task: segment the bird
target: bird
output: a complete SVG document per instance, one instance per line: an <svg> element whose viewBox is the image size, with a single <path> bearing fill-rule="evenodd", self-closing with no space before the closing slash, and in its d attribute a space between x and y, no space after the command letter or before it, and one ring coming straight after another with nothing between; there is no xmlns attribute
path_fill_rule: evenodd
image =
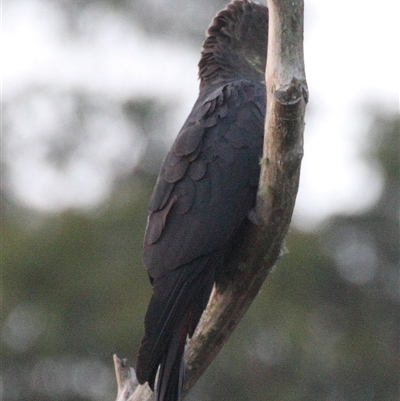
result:
<svg viewBox="0 0 400 401"><path fill-rule="evenodd" d="M139 384L148 383L158 401L177 401L181 400L184 375L184 351L186 342L193 334L209 299L214 284L219 274L224 274L225 262L236 236L249 216L255 205L260 173L260 160L262 156L266 98L265 75L268 35L268 7L246 0L237 0L230 3L216 15L207 31L199 63L199 96L162 165L151 197L143 247L143 258L153 289L144 324L144 335L136 359L136 373Z"/></svg>

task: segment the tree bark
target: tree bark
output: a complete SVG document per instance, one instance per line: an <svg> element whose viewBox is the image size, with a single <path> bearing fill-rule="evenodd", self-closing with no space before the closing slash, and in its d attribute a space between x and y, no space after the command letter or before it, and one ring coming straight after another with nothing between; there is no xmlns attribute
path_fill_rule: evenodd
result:
<svg viewBox="0 0 400 401"><path fill-rule="evenodd" d="M184 395L194 385L218 353L254 299L268 274L281 254L293 211L299 183L300 169L303 152L304 117L308 95L303 56L303 0L269 0L268 4L269 10L269 27L268 50L266 73L267 109L265 125L264 150L261 166L260 181L256 207L249 217L254 224L248 222L243 230L240 243L228 262L228 271L233 272L227 279L214 287L207 307L192 338L188 343L185 354L186 372L184 387ZM118 401L147 401L153 399L153 394L147 385L137 386L136 378L127 364L114 357L118 386Z"/></svg>

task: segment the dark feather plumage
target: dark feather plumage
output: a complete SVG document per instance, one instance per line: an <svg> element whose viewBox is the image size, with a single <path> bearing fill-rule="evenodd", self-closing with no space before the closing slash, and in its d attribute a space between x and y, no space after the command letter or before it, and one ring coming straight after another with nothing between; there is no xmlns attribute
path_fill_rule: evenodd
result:
<svg viewBox="0 0 400 401"><path fill-rule="evenodd" d="M179 401L183 377L183 356L186 338L193 334L210 295L216 273L223 268L225 255L237 231L254 205L259 177L259 159L262 153L264 119L266 106L264 77L267 40L267 7L247 1L235 1L217 15L209 28L199 65L200 87L199 97L166 158L161 169L149 206L150 211L144 243L144 261L153 285L153 293L145 319L145 333L137 359L136 372L140 383L148 382L153 390L159 365L160 370L156 393L158 401Z"/></svg>

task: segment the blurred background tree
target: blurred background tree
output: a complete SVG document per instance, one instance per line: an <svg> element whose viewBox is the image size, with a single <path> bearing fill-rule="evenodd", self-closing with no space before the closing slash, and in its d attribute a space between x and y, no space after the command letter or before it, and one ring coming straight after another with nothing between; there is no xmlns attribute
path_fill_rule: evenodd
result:
<svg viewBox="0 0 400 401"><path fill-rule="evenodd" d="M64 87L53 82L26 85L11 93L5 88L3 131L2 248L2 283L1 372L3 400L57 400L114 400L117 391L111 362L113 352L134 360L143 332L143 319L151 290L141 259L141 245L147 214L147 205L161 160L191 104L183 108L157 88L153 91L111 92L71 85L68 80ZM399 396L399 361L400 293L399 280L400 118L383 104L365 105L358 137L359 155L373 173L369 185L378 187L375 202L366 207L329 215L314 226L294 224L287 240L288 253L279 261L256 300L223 350L188 396L187 401L224 399L234 401L296 400L313 401L396 401ZM11 15L17 4L21 12L37 17L36 11L56 6L66 46L99 33L94 27L110 21L125 28L128 21L148 41L158 37L163 50L167 41L182 41L197 57L205 29L215 12L224 6L226 1L189 2L177 1L18 1L4 9ZM311 101L310 120L319 109ZM41 187L44 194L40 202L36 196Z"/></svg>

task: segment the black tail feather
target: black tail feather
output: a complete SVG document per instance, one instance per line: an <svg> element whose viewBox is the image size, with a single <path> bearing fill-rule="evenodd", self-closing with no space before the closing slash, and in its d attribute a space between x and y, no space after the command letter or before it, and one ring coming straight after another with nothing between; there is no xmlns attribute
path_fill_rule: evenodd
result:
<svg viewBox="0 0 400 401"><path fill-rule="evenodd" d="M181 392L183 383L185 366L183 357L190 318L185 318L181 323L173 335L167 351L164 355L161 362L156 391L156 401L179 401L181 397Z"/></svg>
<svg viewBox="0 0 400 401"><path fill-rule="evenodd" d="M147 382L154 392L156 375L160 364L160 369L156 388L157 392L156 401L179 401L183 381L184 365L182 361L187 335L191 336L199 320L210 294L214 280L215 260L215 255L210 255L202 257L153 281L154 290L145 319L145 334L138 355L136 367L136 372L139 383Z"/></svg>

